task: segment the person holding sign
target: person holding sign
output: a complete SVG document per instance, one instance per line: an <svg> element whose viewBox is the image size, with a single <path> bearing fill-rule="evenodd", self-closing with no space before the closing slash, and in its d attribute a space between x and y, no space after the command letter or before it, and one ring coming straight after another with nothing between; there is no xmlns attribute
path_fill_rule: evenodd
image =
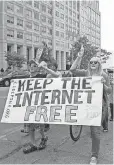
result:
<svg viewBox="0 0 114 165"><path fill-rule="evenodd" d="M40 150L45 148L46 147L46 143L48 138L49 137L45 136L44 132L45 126L45 124L35 124L31 123L29 124L24 124L24 127L27 127L30 138L31 143L28 147L23 150L23 151L25 154L35 151L39 149ZM31 60L30 63L30 77L35 78L45 78L46 76L46 74L40 74L40 69L39 71L38 66L34 60ZM40 144L39 145L38 147L35 140L35 129L38 129L36 128L40 128L41 140Z"/></svg>
<svg viewBox="0 0 114 165"><path fill-rule="evenodd" d="M70 69L70 73L71 71L73 75L74 73L77 77L81 76L79 77L98 76L102 76L102 78L101 80L103 84L103 107L102 122L102 124L105 119L108 108L107 106L108 104L107 105L108 98L107 98L108 96L106 95L110 94L111 90L108 76L105 72L103 72L102 68L101 63L98 57L94 57L90 59L88 66L88 69L86 70L82 69L78 69L78 64L80 64L83 56L84 54L84 48L82 45L80 52L79 51L78 56L72 65ZM90 164L93 165L97 164L98 155L100 146L100 127L98 126L91 126L90 128L91 132L92 144L92 154ZM106 122L105 125L106 126L107 126Z"/></svg>
<svg viewBox="0 0 114 165"><path fill-rule="evenodd" d="M56 61L51 61L53 62L49 65L48 66L47 68L47 63L43 61L42 61L39 66L40 67L42 67L47 73L47 78L55 78L62 77L61 73L58 71L57 72L58 66L57 64Z"/></svg>

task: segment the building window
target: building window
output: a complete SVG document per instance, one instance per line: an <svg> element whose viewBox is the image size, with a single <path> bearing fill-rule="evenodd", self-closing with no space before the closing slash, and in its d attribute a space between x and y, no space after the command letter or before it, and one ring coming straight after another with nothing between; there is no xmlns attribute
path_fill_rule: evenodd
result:
<svg viewBox="0 0 114 165"><path fill-rule="evenodd" d="M73 26L76 26L76 22L77 21L73 20Z"/></svg>
<svg viewBox="0 0 114 165"><path fill-rule="evenodd" d="M32 11L31 11L27 9L26 12L26 16L32 18Z"/></svg>
<svg viewBox="0 0 114 165"><path fill-rule="evenodd" d="M77 18L79 21L80 16L79 18L79 14L77 14Z"/></svg>
<svg viewBox="0 0 114 165"><path fill-rule="evenodd" d="M52 1L46 1L51 5L52 5Z"/></svg>
<svg viewBox="0 0 114 165"><path fill-rule="evenodd" d="M22 4L23 2L23 0L18 0L18 3Z"/></svg>
<svg viewBox="0 0 114 165"><path fill-rule="evenodd" d="M58 41L56 41L56 46L59 46L60 44L60 42Z"/></svg>
<svg viewBox="0 0 114 165"><path fill-rule="evenodd" d="M48 45L52 46L52 40L50 39L48 39Z"/></svg>
<svg viewBox="0 0 114 165"><path fill-rule="evenodd" d="M76 10L76 1L73 1L73 9Z"/></svg>
<svg viewBox="0 0 114 165"><path fill-rule="evenodd" d="M69 23L72 24L72 20L73 19L69 18Z"/></svg>
<svg viewBox="0 0 114 165"><path fill-rule="evenodd" d="M39 25L35 24L34 25L34 29L35 31L39 31Z"/></svg>
<svg viewBox="0 0 114 165"><path fill-rule="evenodd" d="M7 15L7 22L13 24L14 24L14 17L10 16Z"/></svg>
<svg viewBox="0 0 114 165"><path fill-rule="evenodd" d="M51 16L52 14L52 9L48 8L48 12Z"/></svg>
<svg viewBox="0 0 114 165"><path fill-rule="evenodd" d="M32 29L32 23L30 22L26 22L26 26L28 29Z"/></svg>
<svg viewBox="0 0 114 165"><path fill-rule="evenodd" d="M39 13L38 12L34 12L34 19L39 20Z"/></svg>
<svg viewBox="0 0 114 165"><path fill-rule="evenodd" d="M17 32L17 38L22 39L23 39L23 33L21 32Z"/></svg>
<svg viewBox="0 0 114 165"><path fill-rule="evenodd" d="M17 13L22 14L23 14L23 7L19 6L16 6L17 10L16 8Z"/></svg>
<svg viewBox="0 0 114 165"><path fill-rule="evenodd" d="M34 42L39 42L39 36L34 36Z"/></svg>
<svg viewBox="0 0 114 165"><path fill-rule="evenodd" d="M44 22L46 22L46 16L41 15L43 16L41 16L41 21Z"/></svg>
<svg viewBox="0 0 114 165"><path fill-rule="evenodd" d="M42 12L46 12L46 7L47 6L43 5L41 7Z"/></svg>
<svg viewBox="0 0 114 165"><path fill-rule="evenodd" d="M69 10L70 16L72 16L72 10L71 9Z"/></svg>
<svg viewBox="0 0 114 165"><path fill-rule="evenodd" d="M48 28L48 34L51 35L52 35L52 29Z"/></svg>
<svg viewBox="0 0 114 165"><path fill-rule="evenodd" d="M64 10L64 5L61 4L60 7L60 9Z"/></svg>
<svg viewBox="0 0 114 165"><path fill-rule="evenodd" d="M52 24L52 19L48 19L48 22L51 26Z"/></svg>
<svg viewBox="0 0 114 165"><path fill-rule="evenodd" d="M26 40L31 41L32 41L32 34L26 34Z"/></svg>
<svg viewBox="0 0 114 165"><path fill-rule="evenodd" d="M56 11L56 16L59 17L59 13L60 12Z"/></svg>
<svg viewBox="0 0 114 165"><path fill-rule="evenodd" d="M28 4L32 6L32 0L30 1L25 1L27 5Z"/></svg>
<svg viewBox="0 0 114 165"><path fill-rule="evenodd" d="M69 1L69 7L73 8L72 7L72 1Z"/></svg>
<svg viewBox="0 0 114 165"><path fill-rule="evenodd" d="M56 1L56 7L59 7L59 3L60 2Z"/></svg>
<svg viewBox="0 0 114 165"><path fill-rule="evenodd" d="M14 11L14 5L9 2L7 2L7 10Z"/></svg>
<svg viewBox="0 0 114 165"><path fill-rule="evenodd" d="M38 9L39 9L39 2L38 1L34 1L34 7Z"/></svg>
<svg viewBox="0 0 114 165"><path fill-rule="evenodd" d="M66 22L68 22L68 16L66 16Z"/></svg>
<svg viewBox="0 0 114 165"><path fill-rule="evenodd" d="M65 24L61 23L61 28L64 29L64 25Z"/></svg>
<svg viewBox="0 0 114 165"><path fill-rule="evenodd" d="M23 20L22 20L18 18L17 19L17 24L18 26L22 26L23 28Z"/></svg>
<svg viewBox="0 0 114 165"><path fill-rule="evenodd" d="M21 54L21 47L23 46L17 46L17 53L20 54Z"/></svg>
<svg viewBox="0 0 114 165"><path fill-rule="evenodd" d="M12 37L13 39L14 35L14 30L7 29L7 35L8 37Z"/></svg>
<svg viewBox="0 0 114 165"><path fill-rule="evenodd" d="M67 14L68 12L68 8L67 6L65 10L66 12Z"/></svg>
<svg viewBox="0 0 114 165"><path fill-rule="evenodd" d="M76 13L74 11L73 13L73 17L76 17Z"/></svg>
<svg viewBox="0 0 114 165"><path fill-rule="evenodd" d="M44 33L46 33L46 27L42 26L41 28L41 32Z"/></svg>
<svg viewBox="0 0 114 165"><path fill-rule="evenodd" d="M59 23L60 22L56 21L56 26L59 27Z"/></svg>
<svg viewBox="0 0 114 165"><path fill-rule="evenodd" d="M72 27L69 27L69 31L73 32L72 31Z"/></svg>
<svg viewBox="0 0 114 165"><path fill-rule="evenodd" d="M12 46L11 45L7 45L7 52L10 52L11 54L11 48Z"/></svg>
<svg viewBox="0 0 114 165"><path fill-rule="evenodd" d="M64 48L64 42L61 42L61 47Z"/></svg>
<svg viewBox="0 0 114 165"><path fill-rule="evenodd" d="M78 13L79 11L80 4L79 3L81 2L77 1L77 9Z"/></svg>
<svg viewBox="0 0 114 165"><path fill-rule="evenodd" d="M41 38L41 41L46 43L47 41L47 39L45 38Z"/></svg>
<svg viewBox="0 0 114 165"><path fill-rule="evenodd" d="M56 31L56 36L59 36L59 31Z"/></svg>
<svg viewBox="0 0 114 165"><path fill-rule="evenodd" d="M61 32L61 38L64 38L64 34L65 33Z"/></svg>
<svg viewBox="0 0 114 165"><path fill-rule="evenodd" d="M61 14L61 19L64 19L64 14Z"/></svg>

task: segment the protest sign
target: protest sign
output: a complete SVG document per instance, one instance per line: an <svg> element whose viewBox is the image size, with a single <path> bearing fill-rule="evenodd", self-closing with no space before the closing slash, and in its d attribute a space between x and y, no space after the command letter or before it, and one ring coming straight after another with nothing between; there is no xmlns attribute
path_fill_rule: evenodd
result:
<svg viewBox="0 0 114 165"><path fill-rule="evenodd" d="M39 48L37 51L36 58L38 62L41 56L43 51L43 48Z"/></svg>
<svg viewBox="0 0 114 165"><path fill-rule="evenodd" d="M103 86L101 82L101 77L72 77L67 78L37 78L19 79L15 79L11 84L9 92L4 111L1 122L10 123L44 123L57 124L80 125L90 125L99 126L101 125L102 105L102 94Z"/></svg>

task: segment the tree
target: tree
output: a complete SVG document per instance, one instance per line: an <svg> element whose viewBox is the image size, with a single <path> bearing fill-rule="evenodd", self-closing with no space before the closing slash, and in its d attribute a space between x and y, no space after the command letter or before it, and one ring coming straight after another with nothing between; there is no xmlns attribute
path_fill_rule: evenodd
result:
<svg viewBox="0 0 114 165"><path fill-rule="evenodd" d="M44 61L47 63L49 64L47 65L51 65L54 61L55 63L55 60L53 56L52 55L52 49L50 47L49 48L45 42L43 42L43 46L44 44L42 54L40 58L39 62Z"/></svg>
<svg viewBox="0 0 114 165"><path fill-rule="evenodd" d="M24 63L25 65L26 60L27 61L25 57L24 56L19 54L15 52L8 52L5 54L6 60L9 66L13 66L13 68L16 67L20 67L21 68Z"/></svg>
<svg viewBox="0 0 114 165"><path fill-rule="evenodd" d="M102 49L101 50L101 56L100 56L103 63L107 63L106 62L109 58L109 56L113 53L106 51L108 50Z"/></svg>
<svg viewBox="0 0 114 165"><path fill-rule="evenodd" d="M95 56L98 51L99 51L97 47L93 46L90 44L88 39L86 38L88 37L82 36L84 37L80 37L72 46L72 48L70 52L71 56L73 55L73 58L71 59L75 60L79 51L80 51L81 45L85 46L84 47L84 54L81 62L81 66L79 66L83 69L87 69L89 60L94 56Z"/></svg>

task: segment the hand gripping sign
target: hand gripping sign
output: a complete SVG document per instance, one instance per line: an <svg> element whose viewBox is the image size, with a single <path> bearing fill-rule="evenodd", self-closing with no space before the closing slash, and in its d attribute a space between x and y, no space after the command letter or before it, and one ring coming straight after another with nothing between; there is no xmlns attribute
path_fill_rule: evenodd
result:
<svg viewBox="0 0 114 165"><path fill-rule="evenodd" d="M101 77L74 77L70 78L37 78L19 79L15 79L11 84L9 92L4 111L1 122L10 123L44 123L57 124L80 125L88 125L99 126L101 125L102 105L102 92L103 86L101 82Z"/></svg>

